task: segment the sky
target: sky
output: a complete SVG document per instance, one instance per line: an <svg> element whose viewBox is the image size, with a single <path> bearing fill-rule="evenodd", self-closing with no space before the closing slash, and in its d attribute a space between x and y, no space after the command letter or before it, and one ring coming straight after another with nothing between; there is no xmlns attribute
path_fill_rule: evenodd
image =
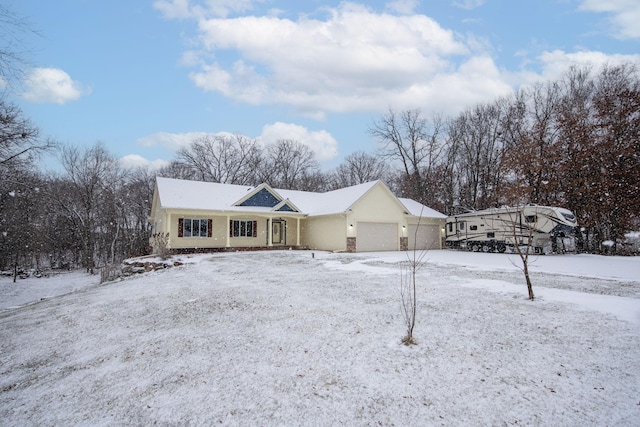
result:
<svg viewBox="0 0 640 427"><path fill-rule="evenodd" d="M65 144L88 148L99 141L128 165L162 166L175 157L176 150L204 134L233 133L259 139L264 146L280 139L293 139L310 146L324 171L337 166L347 154L360 150L373 153L378 146L366 130L388 110L420 109L427 117L436 114L451 117L468 107L502 97L534 82L558 79L570 64L598 66L623 62L640 62L640 3L636 0L414 0L369 1L287 0L3 0L3 5L25 19L32 32L21 32L20 41L29 65L24 81L10 95L44 136Z"/></svg>

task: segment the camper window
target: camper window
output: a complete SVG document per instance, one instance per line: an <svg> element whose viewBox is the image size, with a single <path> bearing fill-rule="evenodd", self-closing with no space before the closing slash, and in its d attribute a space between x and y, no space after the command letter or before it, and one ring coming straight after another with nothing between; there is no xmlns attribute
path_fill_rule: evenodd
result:
<svg viewBox="0 0 640 427"><path fill-rule="evenodd" d="M528 223L536 223L537 221L537 215L528 215L526 216L525 217L525 222Z"/></svg>
<svg viewBox="0 0 640 427"><path fill-rule="evenodd" d="M465 228L465 223L466 222L462 221L460 222L459 223L459 230L464 230Z"/></svg>
<svg viewBox="0 0 640 427"><path fill-rule="evenodd" d="M470 228L470 230L477 230L478 228L478 226L476 225L471 225Z"/></svg>

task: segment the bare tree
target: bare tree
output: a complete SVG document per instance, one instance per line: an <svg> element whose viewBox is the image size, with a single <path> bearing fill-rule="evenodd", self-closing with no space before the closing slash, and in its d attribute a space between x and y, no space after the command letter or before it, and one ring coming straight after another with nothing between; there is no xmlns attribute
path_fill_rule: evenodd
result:
<svg viewBox="0 0 640 427"><path fill-rule="evenodd" d="M528 293L528 299L533 301L534 297L533 288L529 272L529 257L533 248L533 242L538 219L536 214L529 216L532 218L522 218L524 209L524 205L522 205L509 212L511 227L511 232L514 244L514 250L518 255L522 265L520 268L523 273L527 287Z"/></svg>
<svg viewBox="0 0 640 427"><path fill-rule="evenodd" d="M266 182L275 187L284 189L301 190L305 190L305 177L309 177L314 175L319 171L319 167L315 157L315 153L307 146L295 140L282 139L266 147L264 160L260 169L259 177L261 182Z"/></svg>
<svg viewBox="0 0 640 427"><path fill-rule="evenodd" d="M330 180L329 175L325 173L318 169L314 169L307 172L305 172L295 185L295 189L300 191L321 192L329 191L331 189L329 184Z"/></svg>
<svg viewBox="0 0 640 427"><path fill-rule="evenodd" d="M443 125L443 120L437 116L430 122L423 116L420 110L405 110L398 114L391 109L378 120L367 130L382 146L382 156L390 161L399 163L402 172L400 176L402 180L402 195L422 202L430 199L429 193L431 188L428 184L433 178L435 170L443 154L443 146L440 135Z"/></svg>
<svg viewBox="0 0 640 427"><path fill-rule="evenodd" d="M523 90L517 95L510 109L512 114L508 116L511 121L505 123L505 139L508 149L505 155L505 169L509 170L514 178L509 186L503 186L507 191L510 186L517 194L525 194L526 199L539 204L555 205L561 202L558 196L561 177L559 173L562 156L558 151L560 131L557 121L557 110L562 94L562 87L556 82L549 82L545 84L538 84ZM520 113L519 117L515 117L514 111Z"/></svg>
<svg viewBox="0 0 640 427"><path fill-rule="evenodd" d="M402 313L406 328L406 335L402 339L402 343L406 345L412 345L417 344L413 334L416 325L417 313L417 273L424 265L424 261L427 251L425 250L418 250L416 246L418 241L418 233L420 222L422 218L422 213L421 211L413 241L415 246L407 252L407 260L401 266L401 270L400 289Z"/></svg>
<svg viewBox="0 0 640 427"><path fill-rule="evenodd" d="M29 25L26 19L18 15L4 5L0 5L0 79L10 86L23 79L28 63L26 59L27 54L22 37L26 34L38 34Z"/></svg>
<svg viewBox="0 0 640 427"><path fill-rule="evenodd" d="M481 209L488 208L496 203L496 194L501 182L502 174L502 163L503 146L501 136L503 105L501 100L491 104L479 105L463 112L449 124L449 141L457 159L454 175L457 179L458 203L466 208Z"/></svg>
<svg viewBox="0 0 640 427"><path fill-rule="evenodd" d="M337 189L352 186L379 179L383 180L389 175L386 170L386 164L382 158L362 151L357 151L346 156L342 164L340 164L330 176L331 182L331 189Z"/></svg>
<svg viewBox="0 0 640 427"><path fill-rule="evenodd" d="M103 145L98 143L91 147L83 150L68 146L62 148L60 159L67 175L59 181L59 191L52 195L55 201L56 211L65 216L73 226L72 232L77 233L77 237L82 246L82 263L89 273L94 273L96 252L97 234L107 232L100 220L105 218L101 209L105 197L109 194L112 183L120 181L122 172L118 165L117 160L105 149Z"/></svg>
<svg viewBox="0 0 640 427"><path fill-rule="evenodd" d="M156 171L156 175L159 176L169 178L189 180L198 180L198 177L195 173L192 168L185 164L176 160L172 160L167 166L162 167Z"/></svg>
<svg viewBox="0 0 640 427"><path fill-rule="evenodd" d="M180 149L177 155L177 161L185 167L195 179L212 182L238 184L255 184L255 169L260 163L261 151L256 140L248 138L242 135L220 135L207 135L193 141L190 146Z"/></svg>
<svg viewBox="0 0 640 427"><path fill-rule="evenodd" d="M417 287L416 278L419 265L415 259L408 258L405 264L401 266L401 271L400 286L402 310L403 317L406 328L406 334L402 339L402 343L406 345L415 345L417 343L413 335L416 323L417 309Z"/></svg>
<svg viewBox="0 0 640 427"><path fill-rule="evenodd" d="M595 139L595 130L592 125L594 112L593 101L594 85L591 68L579 67L571 67L564 76L562 83L565 90L557 111L557 120L560 131L559 137L561 158L560 169L563 178L559 186L564 195L564 203L580 218L580 222L584 224L593 208L590 204L590 184L594 178L590 175L595 171L590 170L586 165L582 166L584 153L587 148ZM581 233L577 233L577 245L581 252L588 249ZM589 233L590 229L588 225L585 229Z"/></svg>
<svg viewBox="0 0 640 427"><path fill-rule="evenodd" d="M139 256L147 254L150 251L149 242L151 231L151 225L148 220L151 210L155 181L155 174L152 170L142 167L133 170L127 177L127 180L119 197L127 203L124 204L125 210L123 222L127 231L123 237L124 242L123 254L126 256Z"/></svg>
<svg viewBox="0 0 640 427"><path fill-rule="evenodd" d="M605 67L596 78L594 98L595 117L594 123L596 140L590 163L597 167L601 175L591 186L592 200L597 203L594 210L598 215L597 223L589 224L598 228L604 240L611 241L613 253L617 252L618 247L617 242L623 239L625 231L628 231L640 214L638 210L640 203L640 186L638 179L640 172L640 75L637 65L627 65ZM600 196L596 202L595 197L599 192Z"/></svg>
<svg viewBox="0 0 640 427"><path fill-rule="evenodd" d="M99 143L92 147L81 149L73 147L63 147L60 157L66 173L50 176L40 190L44 196L39 203L43 217L40 221L43 231L41 250L46 252L50 265L55 268L73 268L80 264L91 273L95 267L116 263L127 257L149 254L150 226L148 219L153 196L154 176L148 169L124 170L113 156Z"/></svg>
<svg viewBox="0 0 640 427"><path fill-rule="evenodd" d="M42 219L43 211L40 207L42 181L39 174L20 168L0 170L0 270L12 266L13 270L14 283L21 268L31 267L33 261L38 262L41 249L42 235L46 231L42 225Z"/></svg>
<svg viewBox="0 0 640 427"><path fill-rule="evenodd" d="M562 178L558 180L557 191L560 200L577 215L585 233L578 233L578 245L582 250L598 252L603 250L602 241L613 241L612 252L617 252L617 242L623 239L625 231L633 230L640 216L637 207L640 203L640 188L637 177L640 173L640 143L640 121L637 116L640 109L640 74L637 64L622 64L615 66L607 66L596 72L590 67L572 68L565 74L562 84L565 90L556 110L556 120L559 134L556 153L559 158L558 173Z"/></svg>
<svg viewBox="0 0 640 427"><path fill-rule="evenodd" d="M28 119L24 117L21 109L14 104L8 102L0 97L0 167L6 167L10 165L18 165L27 166L40 154L44 151L53 148L54 144L50 140L40 141L38 128L33 125Z"/></svg>

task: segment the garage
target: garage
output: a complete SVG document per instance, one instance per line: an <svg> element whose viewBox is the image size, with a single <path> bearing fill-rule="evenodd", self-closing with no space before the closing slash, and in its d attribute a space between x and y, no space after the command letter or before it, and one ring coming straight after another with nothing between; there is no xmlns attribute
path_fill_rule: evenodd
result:
<svg viewBox="0 0 640 427"><path fill-rule="evenodd" d="M399 249L398 227L398 223L357 222L356 252L383 251L395 251Z"/></svg>
<svg viewBox="0 0 640 427"><path fill-rule="evenodd" d="M434 224L410 224L408 227L408 246L409 250L417 249L418 250L440 249L440 237L439 226Z"/></svg>

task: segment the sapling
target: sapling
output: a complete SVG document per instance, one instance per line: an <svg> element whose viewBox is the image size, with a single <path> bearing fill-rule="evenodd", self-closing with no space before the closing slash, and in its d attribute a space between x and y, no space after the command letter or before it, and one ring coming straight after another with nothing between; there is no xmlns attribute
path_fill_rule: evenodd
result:
<svg viewBox="0 0 640 427"><path fill-rule="evenodd" d="M522 266L520 268L524 275L528 292L528 299L533 301L535 297L533 292L531 279L529 272L529 257L533 243L533 237L536 229L537 221L537 211L535 215L529 215L534 219L531 221L524 220L527 225L526 243L525 243L519 239L523 236L517 232L519 223L522 230L522 215L523 209L517 209L516 212L519 217L519 222L510 215L512 224L512 236L514 240L514 247L516 252L520 258Z"/></svg>
<svg viewBox="0 0 640 427"><path fill-rule="evenodd" d="M424 260L427 250L417 250L418 232L422 215L422 210L415 231L412 250L407 252L407 260L401 266L400 288L401 298L402 312L406 328L406 336L402 338L402 343L406 345L413 345L417 344L413 334L416 323L417 309L417 274L420 268L424 267Z"/></svg>

